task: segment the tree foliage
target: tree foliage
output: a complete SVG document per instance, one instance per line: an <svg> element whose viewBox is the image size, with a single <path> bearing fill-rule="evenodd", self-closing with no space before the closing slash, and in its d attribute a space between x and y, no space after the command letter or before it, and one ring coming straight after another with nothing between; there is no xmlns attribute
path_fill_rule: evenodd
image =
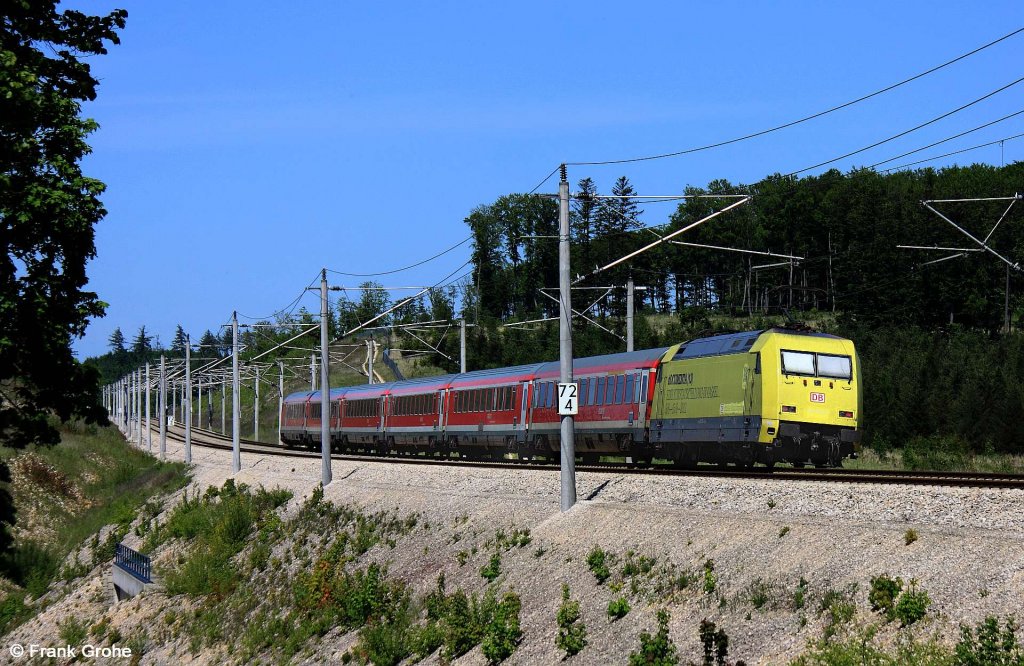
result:
<svg viewBox="0 0 1024 666"><path fill-rule="evenodd" d="M90 319L103 315L104 306L95 293L86 291L86 263L95 255L94 225L106 214L99 199L104 184L83 174L79 163L90 150L85 138L98 127L94 121L80 116L81 103L95 98L97 82L85 57L106 53L106 43L119 43L117 30L124 27L126 12L118 9L105 16L92 16L73 10L57 11L56 1L12 0L5 3L0 24L0 235L6 251L0 265L0 439L7 446L57 442L59 433L47 422L52 413L63 421L79 415L91 421L104 418L97 396L97 373L74 360L70 342L83 334Z"/></svg>

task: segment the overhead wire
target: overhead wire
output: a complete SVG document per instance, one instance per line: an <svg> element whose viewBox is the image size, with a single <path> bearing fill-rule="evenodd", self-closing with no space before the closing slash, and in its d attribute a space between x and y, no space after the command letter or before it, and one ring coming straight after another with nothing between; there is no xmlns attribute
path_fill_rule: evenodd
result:
<svg viewBox="0 0 1024 666"><path fill-rule="evenodd" d="M910 155L936 146L996 124L1019 115L1024 114L1024 109L1022 109L997 119L957 134L940 140L923 147L912 150L876 163L865 168L874 168L882 164L900 159Z"/></svg>
<svg viewBox="0 0 1024 666"><path fill-rule="evenodd" d="M900 170L912 166L929 162L978 149L1010 141L1019 138L1024 137L1024 133L1014 135L1010 136L958 150L909 163L882 170L882 173Z"/></svg>
<svg viewBox="0 0 1024 666"><path fill-rule="evenodd" d="M954 109L913 127L871 144L828 160L788 173L783 177L791 177L838 161L864 152L909 134L953 115L979 103L1024 81L1024 76L1014 81Z"/></svg>
<svg viewBox="0 0 1024 666"><path fill-rule="evenodd" d="M711 144L668 153L624 159L597 161L566 162L566 166L594 166L640 162L679 156L711 149L758 137L797 125L854 105L890 91L924 77L1008 39L1024 31L1022 27L986 44L913 76L853 100L787 123L739 137ZM541 184L553 175L554 170Z"/></svg>
<svg viewBox="0 0 1024 666"><path fill-rule="evenodd" d="M374 273L355 273L339 271L331 269L326 269L330 273L351 277L372 277L388 275L405 271L422 265L440 257L457 248L469 241L474 237L470 235L454 245L428 258L408 266L392 270Z"/></svg>

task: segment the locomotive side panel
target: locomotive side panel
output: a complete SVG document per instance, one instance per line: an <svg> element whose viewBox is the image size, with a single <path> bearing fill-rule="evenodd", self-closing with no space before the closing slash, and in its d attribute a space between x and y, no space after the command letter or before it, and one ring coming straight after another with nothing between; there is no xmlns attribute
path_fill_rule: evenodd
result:
<svg viewBox="0 0 1024 666"><path fill-rule="evenodd" d="M673 458L679 460L740 460L751 462L756 455L750 446L758 440L761 416L761 375L757 374L757 353L736 353L732 354L667 361L660 369L652 415L651 438L656 447L660 445Z"/></svg>

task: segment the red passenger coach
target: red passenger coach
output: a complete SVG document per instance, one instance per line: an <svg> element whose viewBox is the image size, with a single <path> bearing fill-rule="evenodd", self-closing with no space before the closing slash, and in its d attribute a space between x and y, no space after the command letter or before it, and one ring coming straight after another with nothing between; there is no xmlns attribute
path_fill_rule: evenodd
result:
<svg viewBox="0 0 1024 666"><path fill-rule="evenodd" d="M287 447L305 444L307 409L307 404L312 392L299 392L288 395L283 401L282 412L279 416L281 427L281 440Z"/></svg>
<svg viewBox="0 0 1024 666"><path fill-rule="evenodd" d="M387 401L387 417L385 425L387 441L390 445L422 447L432 448L444 440L444 406L446 390L454 375L445 375L398 382L394 384Z"/></svg>
<svg viewBox="0 0 1024 666"><path fill-rule="evenodd" d="M512 449L527 440L529 419L528 407L530 387L540 365L535 364L490 370L476 371L453 376L448 389L448 399L445 409L445 431L450 445L459 448L486 449L498 447L503 451Z"/></svg>
<svg viewBox="0 0 1024 666"><path fill-rule="evenodd" d="M653 375L661 357L668 348L646 350L577 359L573 366L574 381L578 384L579 410L575 420L576 453L595 462L600 455L618 454L631 448L634 442L645 442L654 387ZM531 404L532 420L529 426L530 442L539 451L555 451L559 450L560 424L556 396L560 373L559 362L550 362L542 365L537 372Z"/></svg>
<svg viewBox="0 0 1024 666"><path fill-rule="evenodd" d="M394 383L347 387L341 390L342 415L340 427L336 433L332 433L333 439L344 449L356 444L374 446L385 441L385 403Z"/></svg>

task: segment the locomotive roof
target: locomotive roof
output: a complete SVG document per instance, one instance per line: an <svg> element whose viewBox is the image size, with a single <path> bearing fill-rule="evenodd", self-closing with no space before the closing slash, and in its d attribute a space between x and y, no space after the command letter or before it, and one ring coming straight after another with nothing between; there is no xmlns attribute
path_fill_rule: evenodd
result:
<svg viewBox="0 0 1024 666"><path fill-rule="evenodd" d="M674 357L674 360L748 352L764 331L756 330L737 333L718 335L689 341L680 346Z"/></svg>

